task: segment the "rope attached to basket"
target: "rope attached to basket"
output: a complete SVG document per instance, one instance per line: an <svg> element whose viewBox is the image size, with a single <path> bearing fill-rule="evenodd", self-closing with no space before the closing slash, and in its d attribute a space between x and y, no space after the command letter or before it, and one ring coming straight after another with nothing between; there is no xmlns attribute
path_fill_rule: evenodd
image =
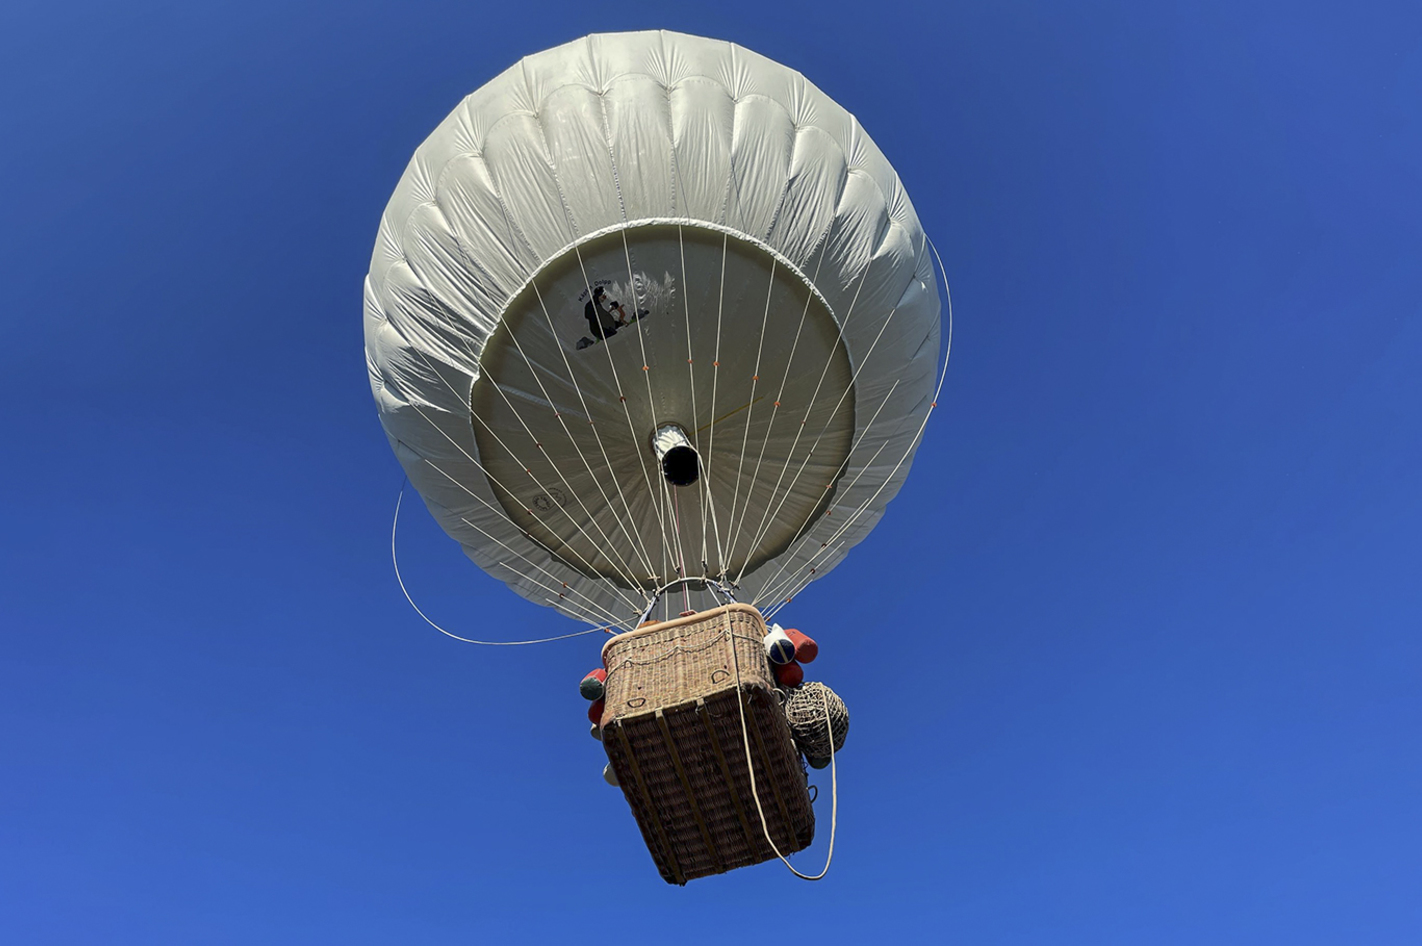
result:
<svg viewBox="0 0 1422 946"><path fill-rule="evenodd" d="M539 639L516 641L488 641L471 639L452 633L429 618L413 599L405 585L399 566L396 541L400 510L408 478L402 484L395 507L391 533L391 557L396 579L406 600L418 615L427 623L442 634L459 641L484 646L520 646L545 643L598 633L611 633L610 627L597 627L577 632Z"/></svg>
<svg viewBox="0 0 1422 946"><path fill-rule="evenodd" d="M832 862L837 826L837 778L835 758L835 735L828 697L828 688L821 689L820 696L828 733L829 758L832 784L831 832L825 865L818 874L808 875L797 870L782 853L771 837L762 803L757 788L748 730L737 649L731 646L736 678L737 700L750 785L766 841L779 859L795 876L807 881L818 881L826 876ZM842 734L839 743L844 743Z"/></svg>

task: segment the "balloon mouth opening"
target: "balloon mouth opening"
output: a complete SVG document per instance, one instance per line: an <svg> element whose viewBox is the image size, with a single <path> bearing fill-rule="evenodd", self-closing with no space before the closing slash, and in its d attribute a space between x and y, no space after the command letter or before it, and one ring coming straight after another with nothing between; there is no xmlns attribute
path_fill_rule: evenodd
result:
<svg viewBox="0 0 1422 946"><path fill-rule="evenodd" d="M700 469L699 455L681 426L673 422L658 427L652 435L651 446L660 462L663 476L668 483L675 487L684 487L694 484L699 479Z"/></svg>
<svg viewBox="0 0 1422 946"><path fill-rule="evenodd" d="M699 478L699 456L693 447L682 445L674 446L664 454L661 461L662 471L667 482L676 487L684 487L696 483Z"/></svg>

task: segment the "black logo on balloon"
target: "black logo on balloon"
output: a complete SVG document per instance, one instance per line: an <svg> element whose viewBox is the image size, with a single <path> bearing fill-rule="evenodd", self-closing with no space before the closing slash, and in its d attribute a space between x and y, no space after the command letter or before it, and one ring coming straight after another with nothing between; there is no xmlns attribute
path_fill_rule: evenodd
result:
<svg viewBox="0 0 1422 946"><path fill-rule="evenodd" d="M586 323L588 334L583 335L576 344L576 350L583 350L615 336L617 332L649 314L649 309L635 309L635 303L627 303L613 296L610 280L600 280L579 296L585 300L582 315Z"/></svg>
<svg viewBox="0 0 1422 946"><path fill-rule="evenodd" d="M541 513L550 512L555 506L560 507L566 505L566 496L557 487L550 487L546 492L534 497L531 503L532 507Z"/></svg>

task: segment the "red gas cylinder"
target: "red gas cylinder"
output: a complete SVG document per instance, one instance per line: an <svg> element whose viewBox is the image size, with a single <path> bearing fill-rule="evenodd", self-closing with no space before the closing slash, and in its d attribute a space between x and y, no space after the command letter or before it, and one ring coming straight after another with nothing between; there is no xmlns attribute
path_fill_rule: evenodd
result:
<svg viewBox="0 0 1422 946"><path fill-rule="evenodd" d="M607 673L605 669L599 668L588 673L580 682L580 695L589 700L597 700L603 697L605 690L605 684Z"/></svg>
<svg viewBox="0 0 1422 946"><path fill-rule="evenodd" d="M798 687L803 683L804 677L803 669L798 662L792 662L780 665L774 665L773 669L777 682L782 686L788 688Z"/></svg>
<svg viewBox="0 0 1422 946"><path fill-rule="evenodd" d="M814 640L794 628L785 630L785 634L795 643L795 659L802 663L808 663L814 660L818 652L818 645Z"/></svg>

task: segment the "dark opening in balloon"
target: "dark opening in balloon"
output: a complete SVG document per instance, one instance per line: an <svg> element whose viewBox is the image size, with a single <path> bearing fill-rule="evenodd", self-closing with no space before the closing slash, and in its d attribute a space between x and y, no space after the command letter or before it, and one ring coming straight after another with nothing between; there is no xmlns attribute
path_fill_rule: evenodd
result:
<svg viewBox="0 0 1422 946"><path fill-rule="evenodd" d="M662 471L667 481L673 486L682 487L694 484L699 479L699 457L693 447L680 445L669 449L662 457Z"/></svg>

